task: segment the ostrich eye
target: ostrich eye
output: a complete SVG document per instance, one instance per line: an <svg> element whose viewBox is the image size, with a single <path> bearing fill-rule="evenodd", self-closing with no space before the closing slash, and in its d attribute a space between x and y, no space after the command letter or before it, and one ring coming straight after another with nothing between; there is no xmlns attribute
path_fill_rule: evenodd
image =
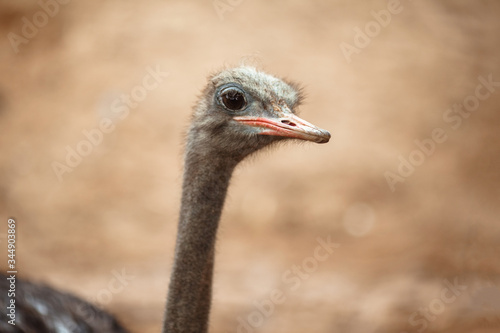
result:
<svg viewBox="0 0 500 333"><path fill-rule="evenodd" d="M231 111L239 111L246 107L247 102L245 98L244 92L239 89L235 87L229 87L221 91L219 96L219 100L223 106L227 109Z"/></svg>

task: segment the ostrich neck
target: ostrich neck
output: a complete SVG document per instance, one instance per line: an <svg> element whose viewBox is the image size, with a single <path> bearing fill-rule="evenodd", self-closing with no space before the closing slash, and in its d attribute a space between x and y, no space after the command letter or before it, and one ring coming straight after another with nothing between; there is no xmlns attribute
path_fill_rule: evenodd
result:
<svg viewBox="0 0 500 333"><path fill-rule="evenodd" d="M214 259L214 248L218 225L232 172L237 163L231 159L215 157L206 153L202 155L191 150L186 154L181 207L173 270L172 271L164 323L163 332L174 333L202 333L207 332L211 298L212 275Z"/></svg>

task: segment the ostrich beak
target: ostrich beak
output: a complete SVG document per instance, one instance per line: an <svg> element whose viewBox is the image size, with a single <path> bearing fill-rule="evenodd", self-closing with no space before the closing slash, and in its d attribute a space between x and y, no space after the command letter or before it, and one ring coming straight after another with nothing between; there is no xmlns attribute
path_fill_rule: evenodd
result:
<svg viewBox="0 0 500 333"><path fill-rule="evenodd" d="M320 143L327 143L331 136L328 131L321 129L293 114L286 112L282 117L278 118L253 117L249 116L238 116L233 118L236 122L262 130L258 134L293 138Z"/></svg>

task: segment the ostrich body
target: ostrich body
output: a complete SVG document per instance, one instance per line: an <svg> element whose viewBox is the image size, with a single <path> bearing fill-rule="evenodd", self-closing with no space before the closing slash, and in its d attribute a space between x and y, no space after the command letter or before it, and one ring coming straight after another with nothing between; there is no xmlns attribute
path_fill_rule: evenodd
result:
<svg viewBox="0 0 500 333"><path fill-rule="evenodd" d="M0 274L0 306L2 310L2 318L0 322L0 332L5 333L86 333L90 332L109 333L128 333L111 315L89 303L70 294L56 290L44 285L32 283L16 278L15 287L15 298L8 297L11 281L7 276ZM6 308L11 305L10 299L15 299L15 327L7 322L13 318L5 315L11 311Z"/></svg>
<svg viewBox="0 0 500 333"><path fill-rule="evenodd" d="M296 139L322 143L328 142L331 134L303 120L294 114L301 100L300 91L297 86L250 67L237 67L221 71L210 77L194 111L192 122L187 136L181 205L174 261L171 277L163 326L163 333L207 333L210 308L215 240L221 213L232 173L238 163L256 151L286 139ZM40 306L44 305L55 312L60 311L59 317L54 315L45 319L61 321L65 306L54 306L43 302L64 303L66 299L73 307L66 306L66 311L78 306L97 311L93 306L70 295L45 287L25 282L18 284L20 295L18 311L18 329L29 322L31 315L36 314L35 318L41 318ZM87 324L88 329L75 332L126 332L114 319L105 313L95 313L92 319L98 319L108 330L95 329L94 323ZM0 283L0 306L4 306L7 285ZM74 322L80 320L75 310L68 315ZM4 332L32 332L29 330L8 330Z"/></svg>

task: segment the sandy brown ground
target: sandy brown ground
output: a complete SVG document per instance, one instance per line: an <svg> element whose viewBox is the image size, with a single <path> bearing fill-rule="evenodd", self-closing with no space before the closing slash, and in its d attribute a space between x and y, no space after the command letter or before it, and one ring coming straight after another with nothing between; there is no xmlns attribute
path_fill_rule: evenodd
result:
<svg viewBox="0 0 500 333"><path fill-rule="evenodd" d="M191 108L207 74L224 66L246 62L302 83L309 97L300 112L305 119L331 131L334 139L327 145L290 145L259 156L237 169L224 213L218 245L211 332L498 332L500 328L500 218L500 87L481 88L482 100L474 99L480 77L500 82L500 3L496 1L403 1L386 26L371 32L370 43L346 59L339 45L355 45L356 29L374 28L372 11L388 10L387 1L287 1L236 1L219 15L211 1L73 1L59 7L58 12L15 52L7 34L22 34L24 16L30 23L41 9L34 1L1 2L0 11L0 192L1 242L5 245L6 219L14 215L18 224L18 266L21 276L69 290L113 312L133 332L159 332L173 252L182 168L182 141ZM67 147L74 149L85 139L84 132L97 128L101 118L112 117L111 106L121 93L130 94L142 81L150 68L158 68L170 74L123 119L114 117L115 127L59 182L52 162L65 163ZM384 174L397 173L401 157L419 162L391 191ZM318 237L337 243L338 248L321 261L314 257ZM427 156L420 153L416 141L427 142L436 128L441 139ZM470 114L448 113L449 107L479 101ZM271 305L273 289L283 292L280 303ZM117 284L116 272L124 273L130 278ZM461 285L452 290L447 283Z"/></svg>

